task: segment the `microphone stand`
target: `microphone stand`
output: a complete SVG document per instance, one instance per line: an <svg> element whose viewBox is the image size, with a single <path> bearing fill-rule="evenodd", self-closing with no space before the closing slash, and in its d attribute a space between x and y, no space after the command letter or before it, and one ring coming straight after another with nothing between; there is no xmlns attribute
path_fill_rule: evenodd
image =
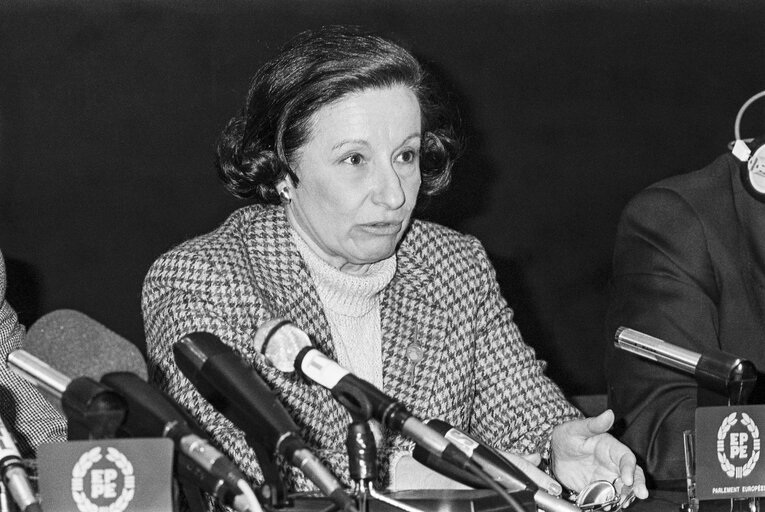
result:
<svg viewBox="0 0 765 512"><path fill-rule="evenodd" d="M757 381L757 371L755 365L749 361L725 354L710 354L705 352L701 354L694 375L700 386L710 389L718 389L727 393L729 405L746 405Z"/></svg>
<svg viewBox="0 0 765 512"><path fill-rule="evenodd" d="M615 334L615 347L694 375L696 381L700 387L727 395L728 399L728 406L746 405L757 381L757 369L752 362L722 351L707 351L700 353L694 352L623 326L618 328ZM731 500L731 512L753 512L759 510L759 498L735 498ZM693 500L689 493L689 503L682 505L689 510L694 510Z"/></svg>
<svg viewBox="0 0 765 512"><path fill-rule="evenodd" d="M377 454L375 438L368 421L362 418L354 418L348 426L346 445L349 458L349 473L355 485L355 492L359 512L368 512L368 498L373 490L374 483L378 477Z"/></svg>
<svg viewBox="0 0 765 512"><path fill-rule="evenodd" d="M724 384L728 394L728 406L745 405L748 403L750 395L756 383L757 377L757 371L753 363L747 360L738 360L736 364L730 368L722 368L728 371ZM731 512L756 512L760 510L760 499L756 497L751 498L735 499L731 499ZM702 377L699 370L706 359L703 353L696 374L698 382L702 384ZM709 371L710 374L714 375L714 371Z"/></svg>
<svg viewBox="0 0 765 512"><path fill-rule="evenodd" d="M369 497L373 498L406 512L423 512L422 510L377 492L374 487L378 474L376 442L369 421L373 416L373 406L365 396L355 396L345 393L333 393L336 399L350 412L352 419L348 426L348 434L346 440L346 446L349 458L349 473L355 485L355 495L359 512L369 512Z"/></svg>
<svg viewBox="0 0 765 512"><path fill-rule="evenodd" d="M699 359L694 374L699 386L709 389L721 391L727 394L729 406L747 405L751 393L756 385L757 377L757 371L755 365L750 361L723 353L704 352ZM737 498L731 499L730 508L731 512L752 512L759 511L759 498Z"/></svg>
<svg viewBox="0 0 765 512"><path fill-rule="evenodd" d="M293 502L287 495L285 487L279 475L278 468L273 455L265 447L262 443L250 436L246 436L247 443L254 450L262 471L264 480L262 485L257 490L258 496L266 507L281 508L293 505Z"/></svg>

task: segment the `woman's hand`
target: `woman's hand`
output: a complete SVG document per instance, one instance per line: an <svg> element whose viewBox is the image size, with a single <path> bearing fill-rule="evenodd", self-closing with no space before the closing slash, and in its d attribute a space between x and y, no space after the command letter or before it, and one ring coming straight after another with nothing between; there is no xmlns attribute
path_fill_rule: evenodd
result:
<svg viewBox="0 0 765 512"><path fill-rule="evenodd" d="M587 484L596 480L605 480L615 483L616 489L625 495L631 488L637 498L644 499L648 497L644 473L636 463L635 455L625 445L606 432L613 425L614 415L610 409L597 416L581 420L574 420L559 425L553 430L551 445L553 464L553 471L556 477L565 487L578 492Z"/></svg>

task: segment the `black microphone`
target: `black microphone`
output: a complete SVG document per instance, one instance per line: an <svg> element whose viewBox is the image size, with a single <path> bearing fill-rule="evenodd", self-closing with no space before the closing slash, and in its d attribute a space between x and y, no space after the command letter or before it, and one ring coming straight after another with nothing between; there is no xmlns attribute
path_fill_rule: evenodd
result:
<svg viewBox="0 0 765 512"><path fill-rule="evenodd" d="M354 375L313 347L307 334L290 322L283 319L274 319L266 322L256 331L255 342L256 349L261 352L272 366L284 372L297 371L299 375L330 390L337 400L357 416L364 416L365 410L384 425L405 435L430 452L467 471L475 470L469 458L440 434L415 417L401 402L387 395L370 383Z"/></svg>
<svg viewBox="0 0 765 512"><path fill-rule="evenodd" d="M497 482L510 492L527 491L531 492L538 507L548 512L580 512L578 507L567 501L552 495L541 489L524 473L494 448L479 441L458 429L439 419L431 419L426 421L427 425L443 435L449 441L459 448ZM485 487L484 482L476 478L472 474L464 472L442 461L416 446L412 456L422 464L448 477L474 487Z"/></svg>
<svg viewBox="0 0 765 512"><path fill-rule="evenodd" d="M113 372L103 376L101 382L121 395L127 401L127 414L125 420L120 427L120 433L129 437L167 437L173 440L177 450L193 461L196 465L215 478L223 481L237 491L232 494L242 493L248 502L246 505L227 493L229 489L224 486L217 487L214 496L222 502L234 505L237 510L260 510L260 507L245 477L236 465L226 456L211 445L209 441L192 432L189 424L190 420L170 398L133 373L129 372Z"/></svg>
<svg viewBox="0 0 765 512"><path fill-rule="evenodd" d="M615 334L615 347L647 359L667 365L693 375L701 386L719 392L726 393L732 404L745 404L756 383L757 377L757 370L754 364L737 356L718 350L699 353L680 347L643 333L626 327L619 327Z"/></svg>
<svg viewBox="0 0 765 512"><path fill-rule="evenodd" d="M299 434L299 429L283 405L258 373L229 347L213 334L202 332L187 334L173 345L173 350L177 366L206 400L253 439L260 440L273 453L278 453L293 465L297 467L326 495L342 510L358 512L354 502L336 478L313 453Z"/></svg>
<svg viewBox="0 0 765 512"><path fill-rule="evenodd" d="M42 512L40 504L37 499L21 461L21 457L12 435L1 417L0 419L0 475L6 487L17 505L22 512Z"/></svg>

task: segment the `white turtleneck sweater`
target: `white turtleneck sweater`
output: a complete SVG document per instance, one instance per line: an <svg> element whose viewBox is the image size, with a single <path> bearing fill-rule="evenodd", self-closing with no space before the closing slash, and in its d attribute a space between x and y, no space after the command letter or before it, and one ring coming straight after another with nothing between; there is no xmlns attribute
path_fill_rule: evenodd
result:
<svg viewBox="0 0 765 512"><path fill-rule="evenodd" d="M392 280L396 267L396 255L371 265L364 274L358 275L345 273L333 267L320 258L302 239L293 229L292 237L311 274L331 329L333 341L339 364L379 388L383 389L380 307L380 293Z"/></svg>

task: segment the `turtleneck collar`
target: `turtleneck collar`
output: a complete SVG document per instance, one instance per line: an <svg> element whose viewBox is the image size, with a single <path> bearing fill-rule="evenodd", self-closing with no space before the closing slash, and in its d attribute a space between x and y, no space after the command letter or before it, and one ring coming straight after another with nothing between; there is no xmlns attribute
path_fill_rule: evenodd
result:
<svg viewBox="0 0 765 512"><path fill-rule="evenodd" d="M350 274L339 270L333 267L320 258L308 245L295 230L291 229L292 238L307 266L309 271L313 278L320 298L325 307L337 313L353 317L361 316L369 312L377 303L377 295L391 282L396 270L396 258L395 254L390 257L370 265L364 274Z"/></svg>

